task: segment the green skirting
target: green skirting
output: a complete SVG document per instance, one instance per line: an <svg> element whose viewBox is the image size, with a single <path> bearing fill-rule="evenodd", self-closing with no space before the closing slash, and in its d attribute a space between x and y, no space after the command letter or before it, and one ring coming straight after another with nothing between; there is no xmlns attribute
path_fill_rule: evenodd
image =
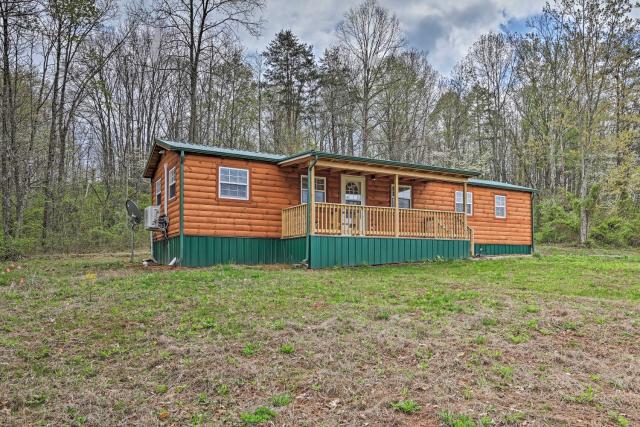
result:
<svg viewBox="0 0 640 427"><path fill-rule="evenodd" d="M154 241L153 244L153 257L158 263L165 264L169 264L173 258L179 258L179 237L175 236L167 239Z"/></svg>
<svg viewBox="0 0 640 427"><path fill-rule="evenodd" d="M489 255L523 255L532 253L531 245L521 245L499 244L475 244L474 247L476 256Z"/></svg>
<svg viewBox="0 0 640 427"><path fill-rule="evenodd" d="M376 265L380 264L412 262L437 259L461 259L469 256L469 242L465 240L449 240L334 236L311 236L311 268L324 268L338 266ZM197 236L184 236L184 258L180 265L192 267L201 267L219 264L293 264L303 262L306 252L306 241L304 237L288 239ZM531 254L531 245L483 244L475 244L475 252L476 256ZM179 258L179 236L163 240L155 241L153 245L153 256L160 264L168 264L174 258Z"/></svg>
<svg viewBox="0 0 640 427"><path fill-rule="evenodd" d="M305 257L305 238L282 239L274 238L254 238L199 236L184 236L184 258L180 264L189 267L201 267L219 264L292 264L301 262ZM153 255L157 262L167 264L174 258L179 258L179 237L173 237L166 240L155 241L153 245Z"/></svg>
<svg viewBox="0 0 640 427"><path fill-rule="evenodd" d="M323 268L337 266L375 265L379 264L412 262L437 259L457 259L469 257L469 241L463 240L447 240L395 238L352 237L334 236L311 236L311 268Z"/></svg>

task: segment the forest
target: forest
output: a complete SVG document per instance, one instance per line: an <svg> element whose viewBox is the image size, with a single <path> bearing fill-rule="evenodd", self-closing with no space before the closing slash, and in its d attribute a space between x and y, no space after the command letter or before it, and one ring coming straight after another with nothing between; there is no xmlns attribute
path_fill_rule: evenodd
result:
<svg viewBox="0 0 640 427"><path fill-rule="evenodd" d="M285 154L311 148L332 152L479 170L483 177L536 188L536 241L577 245L640 246L640 37L636 6L631 0L553 0L527 22L526 32L493 32L481 35L449 75L441 75L429 61L429 52L409 47L397 15L374 0L367 0L347 10L335 27L331 47L318 54L311 45L286 28L275 34L262 52L248 52L240 37L263 32L263 0L156 0L130 3L113 0L0 0L1 39L0 172L0 259L45 252L77 252L126 249L129 236L124 204L129 197L144 207L150 203L150 184L141 175L155 137L201 144ZM149 240L141 229L137 235L141 246Z"/></svg>

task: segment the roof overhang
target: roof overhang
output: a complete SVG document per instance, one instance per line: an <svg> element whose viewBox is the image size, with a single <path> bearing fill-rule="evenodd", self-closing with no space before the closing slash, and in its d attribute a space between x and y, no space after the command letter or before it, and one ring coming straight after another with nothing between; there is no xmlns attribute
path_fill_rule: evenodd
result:
<svg viewBox="0 0 640 427"><path fill-rule="evenodd" d="M241 150L210 146L192 144L184 142L156 139L153 146L143 173L143 177L148 178L152 178L161 157L161 151L166 150L179 152L182 151L189 153L207 155L228 158L259 161L270 163L277 163L286 157L285 156L266 153L253 152Z"/></svg>
<svg viewBox="0 0 640 427"><path fill-rule="evenodd" d="M388 175L397 175L414 178L455 182L465 182L471 177L478 176L480 172L457 169L444 168L420 164L415 164L395 161L349 156L324 152L308 151L281 160L278 164L282 167L304 165L317 159L315 166L321 168L340 169L358 172L365 174Z"/></svg>
<svg viewBox="0 0 640 427"><path fill-rule="evenodd" d="M482 187L499 189L511 191L527 192L532 193L538 192L533 188L512 184L495 181L476 179L471 179L469 182L470 185L477 187Z"/></svg>
<svg viewBox="0 0 640 427"><path fill-rule="evenodd" d="M161 152L169 148L163 146L159 140L156 140L152 148L149 156L147 160L143 174L143 178L152 178L159 163L161 158Z"/></svg>

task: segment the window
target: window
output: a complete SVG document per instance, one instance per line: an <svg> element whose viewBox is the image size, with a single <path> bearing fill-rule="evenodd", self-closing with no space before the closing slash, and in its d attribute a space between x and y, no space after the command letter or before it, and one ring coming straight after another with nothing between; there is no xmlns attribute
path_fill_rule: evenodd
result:
<svg viewBox="0 0 640 427"><path fill-rule="evenodd" d="M496 195L495 198L495 216L498 218L506 218L506 196L502 195Z"/></svg>
<svg viewBox="0 0 640 427"><path fill-rule="evenodd" d="M219 196L222 198L245 200L249 200L249 171L246 169L240 169L225 167L220 167L219 172Z"/></svg>
<svg viewBox="0 0 640 427"><path fill-rule="evenodd" d="M315 177L315 201L323 204L326 200L326 178L322 177ZM308 203L308 177L305 175L301 175L301 203Z"/></svg>
<svg viewBox="0 0 640 427"><path fill-rule="evenodd" d="M412 187L407 185L399 185L400 190L398 196L399 203L399 208L406 208L410 209L412 205ZM395 207L395 186L393 183L391 186L391 207Z"/></svg>
<svg viewBox="0 0 640 427"><path fill-rule="evenodd" d="M160 206L161 204L161 191L162 185L161 187L162 181L160 179L155 182L155 204L156 206Z"/></svg>
<svg viewBox="0 0 640 427"><path fill-rule="evenodd" d="M463 211L463 191L455 191L455 212L459 213ZM467 192L467 207L466 211L467 215L473 215L473 192Z"/></svg>
<svg viewBox="0 0 640 427"><path fill-rule="evenodd" d="M170 170L168 175L169 177L169 187L168 191L170 200L174 198L176 194L176 172L175 167Z"/></svg>

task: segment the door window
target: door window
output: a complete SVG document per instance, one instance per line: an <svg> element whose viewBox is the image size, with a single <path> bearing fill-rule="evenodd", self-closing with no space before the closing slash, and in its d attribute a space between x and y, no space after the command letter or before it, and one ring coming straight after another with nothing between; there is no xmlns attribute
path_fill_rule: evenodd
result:
<svg viewBox="0 0 640 427"><path fill-rule="evenodd" d="M345 182L345 203L355 205L362 205L362 191L360 182L350 181Z"/></svg>

